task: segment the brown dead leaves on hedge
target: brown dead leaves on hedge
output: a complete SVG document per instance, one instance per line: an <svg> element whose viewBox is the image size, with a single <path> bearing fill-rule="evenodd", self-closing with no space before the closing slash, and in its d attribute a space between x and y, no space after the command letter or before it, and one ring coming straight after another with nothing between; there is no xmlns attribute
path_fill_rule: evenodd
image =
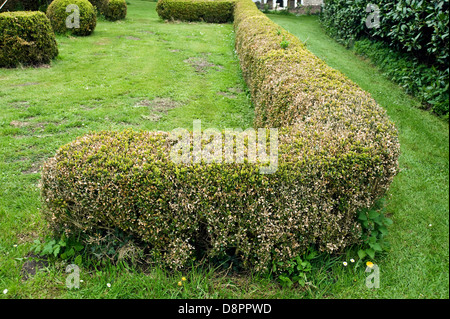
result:
<svg viewBox="0 0 450 319"><path fill-rule="evenodd" d="M42 190L47 220L55 231L88 235L99 230L115 228L133 235L146 244L155 259L172 268L187 266L200 254L210 257L223 256L231 251L242 260L244 267L266 271L273 261L286 261L304 252L313 243L319 251L337 252L361 240L361 228L357 220L357 213L385 194L398 170L399 143L396 129L382 108L365 92L338 71L332 69L306 49L299 40L263 15L250 0L236 0L234 8L234 22L236 37L236 49L244 76L255 106L255 127L279 128L278 170L272 175L261 175L256 163L173 163L168 155L173 144L165 132L104 132L92 133L64 146L44 165ZM281 47L281 41L287 41L287 47ZM164 0L174 3L178 0Z"/></svg>

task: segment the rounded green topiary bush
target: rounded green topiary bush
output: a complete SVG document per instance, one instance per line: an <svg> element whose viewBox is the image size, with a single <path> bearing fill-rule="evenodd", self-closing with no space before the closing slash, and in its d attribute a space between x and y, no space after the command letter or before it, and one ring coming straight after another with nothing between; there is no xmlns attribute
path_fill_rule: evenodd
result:
<svg viewBox="0 0 450 319"><path fill-rule="evenodd" d="M95 10L92 4L87 0L54 0L47 9L47 15L51 22L53 29L57 33L64 33L69 32L75 35L86 36L91 34L94 30L96 26L97 19ZM66 21L70 15L76 13L73 11L66 12L66 8L70 5L76 5L79 9L79 26L69 27L66 26ZM75 20L68 19L72 22Z"/></svg>
<svg viewBox="0 0 450 319"><path fill-rule="evenodd" d="M36 65L49 63L52 59L58 55L58 49L54 33L51 27L49 19L41 12L26 12L20 11L18 12L6 12L0 14L0 67L14 67L20 64L27 65Z"/></svg>
<svg viewBox="0 0 450 319"><path fill-rule="evenodd" d="M210 23L224 23L233 21L234 0L159 0L157 4L156 10L158 14L162 19L167 20L194 21L202 21Z"/></svg>
<svg viewBox="0 0 450 319"><path fill-rule="evenodd" d="M108 0L89 0L89 1L96 9L98 14L103 14L108 3Z"/></svg>
<svg viewBox="0 0 450 319"><path fill-rule="evenodd" d="M114 21L121 20L125 18L127 13L127 5L125 1L126 0L109 0L105 6L104 15L107 20Z"/></svg>

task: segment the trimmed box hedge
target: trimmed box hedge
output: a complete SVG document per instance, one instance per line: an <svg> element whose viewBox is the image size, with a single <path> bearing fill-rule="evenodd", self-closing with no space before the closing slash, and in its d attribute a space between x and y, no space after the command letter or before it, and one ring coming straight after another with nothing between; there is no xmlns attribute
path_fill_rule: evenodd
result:
<svg viewBox="0 0 450 319"><path fill-rule="evenodd" d="M91 3L87 0L54 0L48 7L46 13L51 22L52 27L55 33L69 33L80 36L87 36L93 33L95 29L97 21L97 17L95 9ZM66 8L70 5L74 5L78 6L79 12L79 27L67 28L66 24L66 20L71 13L66 11Z"/></svg>
<svg viewBox="0 0 450 319"><path fill-rule="evenodd" d="M313 244L320 251L334 253L361 241L362 230L357 218L360 211L373 206L374 202L385 194L398 170L399 143L396 129L382 108L365 92L338 71L332 69L306 49L299 40L264 16L250 0L237 0L234 15L237 54L255 106L255 128L278 128L278 168L273 174L260 174L260 163L239 163L173 162L169 154L175 143L170 134L163 132L93 132L63 147L44 165L42 177L42 192L47 220L54 231L87 236L103 230L118 229L137 238L148 246L154 257L167 266L175 268L183 267L204 254L208 257L231 255L241 258L245 267L260 271L267 270L273 261L285 261L303 253Z"/></svg>
<svg viewBox="0 0 450 319"><path fill-rule="evenodd" d="M97 14L104 14L105 9L108 3L108 0L88 0L93 6L96 10Z"/></svg>
<svg viewBox="0 0 450 319"><path fill-rule="evenodd" d="M196 21L202 21L212 23L224 23L233 21L233 16L234 0L159 0L156 9L158 14L162 19L167 20Z"/></svg>
<svg viewBox="0 0 450 319"><path fill-rule="evenodd" d="M127 14L127 5L125 0L108 0L106 3L105 7L103 12L106 19L111 21L115 21L125 19L125 18Z"/></svg>
<svg viewBox="0 0 450 319"><path fill-rule="evenodd" d="M20 64L25 65L32 65L47 64L58 55L58 50L54 32L51 27L49 19L42 12L24 11L8 12L0 13L0 67L15 67Z"/></svg>

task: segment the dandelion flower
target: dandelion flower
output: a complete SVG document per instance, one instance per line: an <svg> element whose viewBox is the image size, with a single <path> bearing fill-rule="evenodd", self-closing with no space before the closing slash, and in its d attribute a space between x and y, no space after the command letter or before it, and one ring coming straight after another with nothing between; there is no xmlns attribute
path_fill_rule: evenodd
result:
<svg viewBox="0 0 450 319"><path fill-rule="evenodd" d="M344 266L347 266L347 262L345 260L343 263Z"/></svg>
<svg viewBox="0 0 450 319"><path fill-rule="evenodd" d="M372 262L368 261L367 263L366 261L366 265L370 268L372 268L374 264Z"/></svg>
<svg viewBox="0 0 450 319"><path fill-rule="evenodd" d="M181 277L182 281L186 281L187 280L186 277L182 277L182 279Z"/></svg>
<svg viewBox="0 0 450 319"><path fill-rule="evenodd" d="M112 286L111 285L110 283L107 283L107 286L108 288Z"/></svg>
<svg viewBox="0 0 450 319"><path fill-rule="evenodd" d="M7 294L8 290L9 289L4 289L3 292L3 294Z"/></svg>
<svg viewBox="0 0 450 319"><path fill-rule="evenodd" d="M180 280L178 283L178 286L182 286L182 282Z"/></svg>
<svg viewBox="0 0 450 319"><path fill-rule="evenodd" d="M354 258L350 259L350 262L354 263L356 261L353 259Z"/></svg>

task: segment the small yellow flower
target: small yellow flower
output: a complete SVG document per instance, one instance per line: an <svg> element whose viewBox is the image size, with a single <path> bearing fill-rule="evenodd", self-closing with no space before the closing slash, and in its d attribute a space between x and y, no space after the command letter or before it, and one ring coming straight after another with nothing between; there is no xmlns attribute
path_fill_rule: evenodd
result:
<svg viewBox="0 0 450 319"><path fill-rule="evenodd" d="M187 280L186 277L182 277L182 279L181 277L182 281L186 281Z"/></svg>
<svg viewBox="0 0 450 319"><path fill-rule="evenodd" d="M370 268L372 268L374 264L372 262L368 261L367 263L366 261L366 265Z"/></svg>
<svg viewBox="0 0 450 319"><path fill-rule="evenodd" d="M182 282L180 280L178 283L178 286L182 286Z"/></svg>

